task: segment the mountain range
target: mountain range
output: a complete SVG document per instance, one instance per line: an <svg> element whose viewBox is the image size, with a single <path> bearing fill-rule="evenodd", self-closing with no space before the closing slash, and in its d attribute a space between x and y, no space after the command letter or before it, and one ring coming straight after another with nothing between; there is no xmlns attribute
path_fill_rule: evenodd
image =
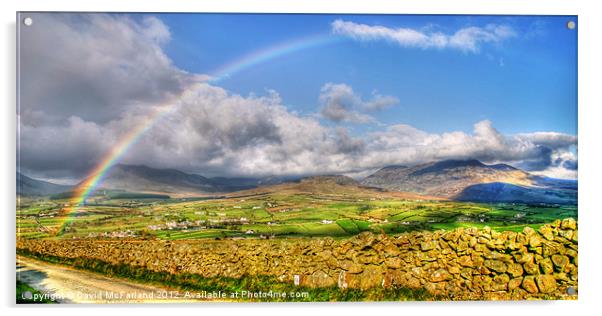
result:
<svg viewBox="0 0 602 316"><path fill-rule="evenodd" d="M455 200L482 202L510 202L575 204L577 200L577 181L553 179L534 175L520 169L504 164L488 165L474 160L447 160L411 166L388 166L359 181L342 175L314 176L305 178L281 177L255 178L234 178L218 177L210 178L173 169L157 169L146 166L118 164L114 166L104 178L100 188L121 191L167 194L173 197L181 196L210 195L264 188L273 189L292 189L304 191L345 192L356 186L361 192L395 192L418 198L422 196ZM71 186L60 185L33 179L18 173L17 177L18 193L22 195L49 195L72 190Z"/></svg>
<svg viewBox="0 0 602 316"><path fill-rule="evenodd" d="M475 184L499 182L530 186L534 183L529 173L504 164L492 165L487 165L477 160L446 160L437 162L422 164L413 167L399 166L390 166L381 169L361 181L363 185L378 187L390 190L414 192L446 197L452 197L458 194L467 187Z"/></svg>
<svg viewBox="0 0 602 316"><path fill-rule="evenodd" d="M244 178L240 177L236 178L218 177L209 178L196 174L189 174L176 169L157 169L142 165L135 165L117 164L104 177L100 188L133 192L157 193L166 194L173 196L187 196L203 194L203 195L219 193L231 192L254 188L260 185L265 185L281 183L289 180L289 178L281 177L259 178Z"/></svg>
<svg viewBox="0 0 602 316"><path fill-rule="evenodd" d="M498 164L488 165L476 160L447 160L417 165L412 167L400 166L390 166L381 169L361 181L362 185L371 186L393 191L413 192L456 200L483 202L510 202L572 204L576 203L577 197L577 181L553 179L534 175L506 164Z"/></svg>
<svg viewBox="0 0 602 316"><path fill-rule="evenodd" d="M241 198L247 196L253 196L274 193L285 195L306 194L324 198L328 195L337 197L337 199L354 199L391 198L415 200L441 200L442 198L431 196L427 196L410 192L405 192L389 191L374 187L363 186L356 180L350 177L342 175L322 175L302 178L297 180L284 182L279 184L263 185L253 189L245 190L226 194L227 197Z"/></svg>

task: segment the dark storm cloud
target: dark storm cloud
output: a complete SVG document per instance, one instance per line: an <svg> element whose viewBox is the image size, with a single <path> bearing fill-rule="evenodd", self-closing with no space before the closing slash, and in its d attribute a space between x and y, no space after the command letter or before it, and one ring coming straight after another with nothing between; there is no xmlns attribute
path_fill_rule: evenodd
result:
<svg viewBox="0 0 602 316"><path fill-rule="evenodd" d="M545 147L538 145L534 151L534 154L530 157L520 162L517 166L523 169L531 171L541 171L545 170L553 165L552 157L551 156L553 152L551 148Z"/></svg>
<svg viewBox="0 0 602 316"><path fill-rule="evenodd" d="M32 127L28 125L22 124L20 130L19 159L17 163L23 168L34 173L42 172L49 177L60 175L66 177L77 177L87 172L96 164L99 159L105 155L113 138L112 132L91 122L86 122L76 117L70 117L64 125L58 126L48 126Z"/></svg>
<svg viewBox="0 0 602 316"><path fill-rule="evenodd" d="M575 160L565 160L567 161L562 161L561 164L562 167L569 170L578 170L578 162Z"/></svg>
<svg viewBox="0 0 602 316"><path fill-rule="evenodd" d="M85 120L102 123L119 117L128 107L148 103L155 103L172 93L177 93L187 79L186 74L172 65L171 61L162 51L161 44L169 40L170 33L163 23L156 18L148 16L138 20L123 15L42 13L31 15L35 23L31 26L20 28L20 64L21 108L24 109L21 119L25 122L32 124L45 123L30 115L37 111L43 113L48 121L64 118L74 115Z"/></svg>

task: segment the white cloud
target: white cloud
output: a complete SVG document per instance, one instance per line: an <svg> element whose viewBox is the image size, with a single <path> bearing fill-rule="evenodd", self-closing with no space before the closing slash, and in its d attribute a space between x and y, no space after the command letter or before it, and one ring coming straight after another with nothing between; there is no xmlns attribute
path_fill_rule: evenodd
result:
<svg viewBox="0 0 602 316"><path fill-rule="evenodd" d="M487 43L499 43L509 38L516 36L516 32L511 27L504 25L489 24L484 27L478 27L474 26L462 28L451 34L447 34L440 32L430 32L409 28L391 28L383 26L362 24L338 19L331 23L331 29L333 33L345 36L362 41L374 41L383 40L391 42L403 47L427 49L439 49L450 48L459 50L465 52L477 53L480 49L481 45Z"/></svg>
<svg viewBox="0 0 602 316"><path fill-rule="evenodd" d="M332 121L337 122L368 123L376 123L376 121L372 116L359 112L359 110L374 111L384 109L398 104L399 100L396 97L381 95L375 92L370 100L364 100L357 94L353 90L349 85L343 84L327 83L322 86L320 93L319 100L322 106L320 113L323 117Z"/></svg>
<svg viewBox="0 0 602 316"><path fill-rule="evenodd" d="M567 169L561 166L553 166L545 169L541 171L533 171L530 173L537 175L553 178L560 179L573 180L577 180L578 174L577 170Z"/></svg>
<svg viewBox="0 0 602 316"><path fill-rule="evenodd" d="M148 38L158 43L165 43L171 39L171 34L167 26L159 19L153 16L145 16L142 22L142 33Z"/></svg>
<svg viewBox="0 0 602 316"><path fill-rule="evenodd" d="M382 95L376 92L372 92L372 99L367 101L363 102L362 107L369 111L376 111L385 109L399 104L399 100L397 97Z"/></svg>
<svg viewBox="0 0 602 316"><path fill-rule="evenodd" d="M181 168L186 165L187 170L203 170L214 174L249 175L342 173L357 174L389 165L410 165L446 159L478 159L487 163L508 163L517 167L526 161L532 162L531 166L537 167L546 165L537 173L566 177L576 174L576 169L562 174L558 170L568 170L565 161L573 161L576 165L576 157L568 155L570 147L576 145L576 139L568 135L552 135L548 138L540 133L505 136L495 129L489 121L476 122L473 133L455 131L444 133L429 133L408 125L398 125L360 137L353 137L345 128L327 128L312 118L299 116L288 111L278 98L271 96L259 98L246 98L229 94L223 89L207 85L200 86L184 104L182 109L168 125L164 124L150 133L129 159L134 163L149 163L160 166ZM167 137L168 141L161 140L160 136Z"/></svg>
<svg viewBox="0 0 602 316"><path fill-rule="evenodd" d="M552 149L555 149L567 147L577 143L577 136L571 135L555 132L535 132L533 133L525 134L521 134L517 135L517 138L526 140L538 145L546 146Z"/></svg>

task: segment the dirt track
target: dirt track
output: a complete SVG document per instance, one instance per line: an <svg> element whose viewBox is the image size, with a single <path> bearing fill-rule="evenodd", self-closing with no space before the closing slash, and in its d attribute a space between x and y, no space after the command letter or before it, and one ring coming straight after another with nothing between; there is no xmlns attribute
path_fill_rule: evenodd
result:
<svg viewBox="0 0 602 316"><path fill-rule="evenodd" d="M58 302L63 303L167 303L202 302L202 300L195 300L185 297L185 292L177 292L171 289L137 283L131 281L106 277L99 274L78 270L65 266L52 264L19 256L17 256L17 278L44 293L54 294Z"/></svg>

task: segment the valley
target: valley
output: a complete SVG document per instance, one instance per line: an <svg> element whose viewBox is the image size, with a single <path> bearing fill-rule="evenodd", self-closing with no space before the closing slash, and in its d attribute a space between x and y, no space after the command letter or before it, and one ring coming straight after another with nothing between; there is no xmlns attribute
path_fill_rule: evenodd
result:
<svg viewBox="0 0 602 316"><path fill-rule="evenodd" d="M478 227L489 226L495 229L520 231L526 226L536 227L553 220L568 217L577 218L577 207L573 205L459 202L433 197L363 188L352 184L342 185L301 181L300 183L285 184L237 192L222 196L198 198L128 198L97 196L71 214L66 214L70 200L22 199L17 215L18 219L18 236L28 238L153 238L161 239L238 238L273 238L326 236L339 237L352 236L365 231L393 234L417 230L433 230L472 226Z"/></svg>

